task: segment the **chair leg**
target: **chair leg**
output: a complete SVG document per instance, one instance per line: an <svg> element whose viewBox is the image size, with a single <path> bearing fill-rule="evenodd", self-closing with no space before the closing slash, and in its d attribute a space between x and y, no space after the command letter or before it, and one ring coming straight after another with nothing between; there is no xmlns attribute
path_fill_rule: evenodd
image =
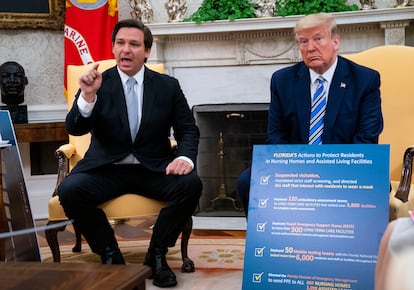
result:
<svg viewBox="0 0 414 290"><path fill-rule="evenodd" d="M63 225L63 226L55 228L45 230L45 234L47 242L51 250L53 258L54 263L59 263L60 261L60 251L59 244L57 236L58 235L58 231L64 231L67 225ZM47 225L52 225L58 222L48 221Z"/></svg>
<svg viewBox="0 0 414 290"><path fill-rule="evenodd" d="M194 263L188 256L188 246L189 240L192 230L193 225L193 221L192 217L190 217L184 227L181 236L181 252L183 263L181 270L183 272L190 273L188 272L193 272L195 271L195 267Z"/></svg>
<svg viewBox="0 0 414 290"><path fill-rule="evenodd" d="M79 229L76 224L76 222L73 223L73 229L74 227L76 242L75 240L75 245L72 249L72 252L77 253L81 252L81 233Z"/></svg>

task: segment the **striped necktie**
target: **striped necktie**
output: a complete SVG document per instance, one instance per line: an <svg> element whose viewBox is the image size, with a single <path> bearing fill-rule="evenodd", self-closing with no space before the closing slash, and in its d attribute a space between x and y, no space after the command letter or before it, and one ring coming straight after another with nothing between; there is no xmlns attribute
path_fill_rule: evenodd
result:
<svg viewBox="0 0 414 290"><path fill-rule="evenodd" d="M138 109L139 111L138 104L138 97L135 92L134 87L136 83L136 82L135 78L131 77L126 81L127 87L125 93L126 102L127 106L128 116L129 123L132 140L134 140L138 130Z"/></svg>
<svg viewBox="0 0 414 290"><path fill-rule="evenodd" d="M312 99L312 103L310 121L309 144L315 144L317 145L322 144L322 137L324 122L325 111L327 100L326 95L326 91L324 87L324 80L321 76L317 79L318 85L317 83L317 88L314 94Z"/></svg>

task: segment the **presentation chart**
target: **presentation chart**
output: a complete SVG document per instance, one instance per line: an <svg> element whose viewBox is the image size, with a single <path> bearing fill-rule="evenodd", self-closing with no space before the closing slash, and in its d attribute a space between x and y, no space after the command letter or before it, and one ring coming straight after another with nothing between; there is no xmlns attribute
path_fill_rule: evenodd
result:
<svg viewBox="0 0 414 290"><path fill-rule="evenodd" d="M390 181L389 176L389 145L365 144L353 145L255 145L253 149L251 182L243 280L243 290L268 289L339 290L374 290L374 273L380 240L388 222Z"/></svg>

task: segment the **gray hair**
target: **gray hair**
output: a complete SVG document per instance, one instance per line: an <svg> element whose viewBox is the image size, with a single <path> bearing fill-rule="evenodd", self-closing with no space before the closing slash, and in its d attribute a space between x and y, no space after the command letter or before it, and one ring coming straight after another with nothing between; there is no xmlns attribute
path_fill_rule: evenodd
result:
<svg viewBox="0 0 414 290"><path fill-rule="evenodd" d="M313 14L310 14L298 20L296 23L294 30L295 38L297 34L297 33L304 29L312 28L321 25L326 25L330 31L332 36L338 35L338 30L335 19L334 18L331 14L325 13L317 13Z"/></svg>

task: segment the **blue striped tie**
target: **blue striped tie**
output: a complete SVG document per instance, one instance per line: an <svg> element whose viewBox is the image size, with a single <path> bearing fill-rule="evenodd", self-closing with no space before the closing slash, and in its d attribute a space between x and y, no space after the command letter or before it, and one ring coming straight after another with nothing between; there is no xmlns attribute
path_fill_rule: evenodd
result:
<svg viewBox="0 0 414 290"><path fill-rule="evenodd" d="M324 80L321 76L317 79L318 85L312 99L311 115L310 120L309 144L315 144L317 145L322 144L322 137L324 122L325 110L327 101L326 96L326 91L324 88Z"/></svg>

